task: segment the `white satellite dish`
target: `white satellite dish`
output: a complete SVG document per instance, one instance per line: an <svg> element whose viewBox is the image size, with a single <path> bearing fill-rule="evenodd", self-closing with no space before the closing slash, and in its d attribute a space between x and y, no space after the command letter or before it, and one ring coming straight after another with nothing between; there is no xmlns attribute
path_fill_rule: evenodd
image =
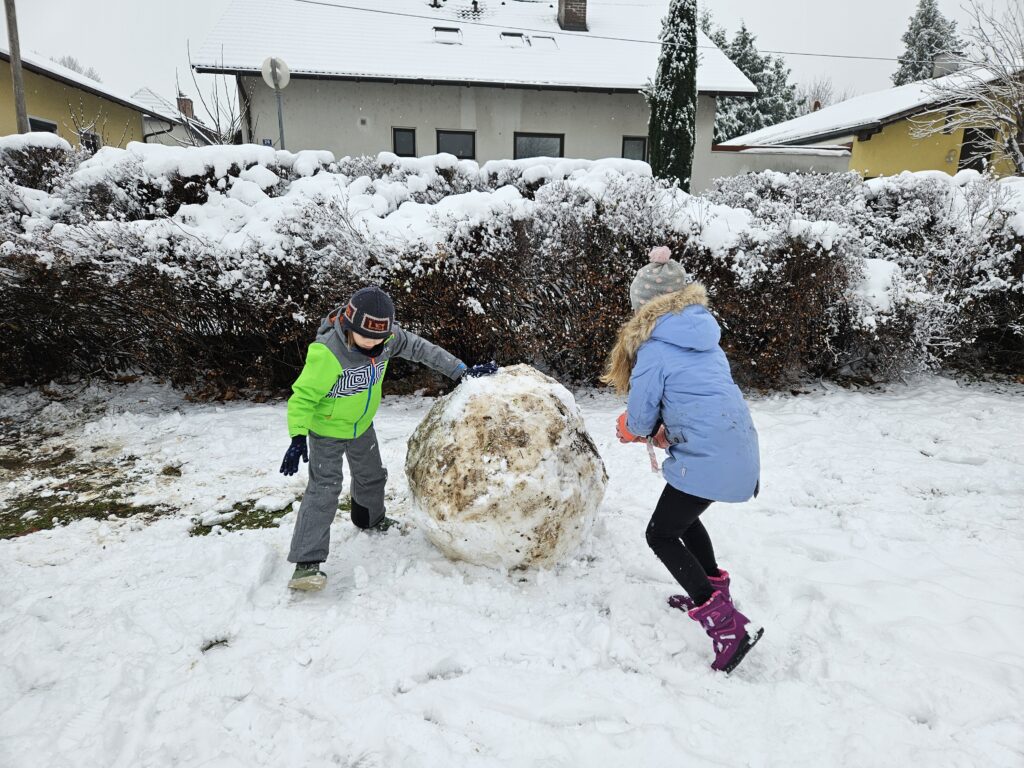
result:
<svg viewBox="0 0 1024 768"><path fill-rule="evenodd" d="M290 71L288 67L282 59L277 57L269 57L262 63L262 76L267 85L276 90L284 89L290 83Z"/></svg>

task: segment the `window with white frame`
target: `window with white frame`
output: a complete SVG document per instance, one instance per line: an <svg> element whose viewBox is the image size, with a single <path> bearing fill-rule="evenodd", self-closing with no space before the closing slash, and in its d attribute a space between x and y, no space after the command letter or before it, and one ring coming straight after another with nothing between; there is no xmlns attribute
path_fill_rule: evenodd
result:
<svg viewBox="0 0 1024 768"><path fill-rule="evenodd" d="M460 159L475 159L476 155L475 148L475 132L471 131L451 130L437 130L437 151L451 154Z"/></svg>
<svg viewBox="0 0 1024 768"><path fill-rule="evenodd" d="M29 123L30 131L35 132L43 132L58 133L58 124L55 122L41 118L29 117Z"/></svg>
<svg viewBox="0 0 1024 768"><path fill-rule="evenodd" d="M564 157L564 134L553 134L514 132L514 159L519 159L535 157Z"/></svg>
<svg viewBox="0 0 1024 768"><path fill-rule="evenodd" d="M622 143L622 157L626 159L645 161L647 160L647 137L633 136L624 136Z"/></svg>
<svg viewBox="0 0 1024 768"><path fill-rule="evenodd" d="M412 128L407 128L393 127L393 152L400 157L416 157L416 131Z"/></svg>

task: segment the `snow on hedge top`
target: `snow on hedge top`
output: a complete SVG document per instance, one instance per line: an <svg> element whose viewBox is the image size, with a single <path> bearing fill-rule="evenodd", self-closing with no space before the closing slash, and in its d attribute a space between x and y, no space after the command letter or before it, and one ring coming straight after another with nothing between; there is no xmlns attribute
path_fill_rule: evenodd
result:
<svg viewBox="0 0 1024 768"><path fill-rule="evenodd" d="M537 206L620 200L636 189L649 198L662 228L682 234L714 255L733 258L733 268L751 276L762 267L753 253L758 245L783 235L831 251L849 235L845 226L831 221L789 220L783 228L759 219L747 208L714 203L654 181L648 164L621 159L591 160L544 158L486 163L483 167L447 154L406 159L384 152L376 158L344 158L336 164L330 152L303 151L296 154L258 145L178 147L132 143L125 149L106 147L81 164L61 194L72 198L65 204L59 196L37 195L32 204L40 226L61 216L61 208L95 185L111 185L118 195L138 181L171 191L175 175L206 185L202 203L183 205L169 218L133 222L149 238L162 239L185 233L227 249L248 250L256 243L261 254L287 256L306 227L321 214L382 245L382 254L413 247L431 247L481 226L498 226L532 217ZM869 181L864 186L866 196L878 196L916 184L940 182L949 186L951 205L965 206L968 185L979 177L971 171L952 177L940 172L922 172ZM998 205L1010 218L1010 227L1024 234L1024 185L1005 180ZM799 175L765 172L764 176L779 189L795 182ZM18 136L9 143L33 140ZM533 188L536 200L523 195ZM865 296L880 295L872 287Z"/></svg>
<svg viewBox="0 0 1024 768"><path fill-rule="evenodd" d="M723 142L724 145L752 145L797 144L845 136L871 126L884 123L895 116L922 111L941 100L935 89L964 77L954 74L942 78L921 81L858 96L793 119Z"/></svg>
<svg viewBox="0 0 1024 768"><path fill-rule="evenodd" d="M293 74L445 82L565 86L639 91L654 77L660 49L657 43L668 0L591 0L587 4L587 32L565 32L557 22L557 2L447 0L434 9L426 0L349 0L343 3L308 3L291 0L234 0L199 52L195 61L203 71L258 72L269 52L284 59ZM743 94L756 93L756 88L703 33L699 33L698 91Z"/></svg>
<svg viewBox="0 0 1024 768"><path fill-rule="evenodd" d="M366 175L355 178L329 171L293 181L275 198L266 194L280 177L258 163L212 187L206 204L182 206L174 217L177 226L230 247L242 248L246 242L259 242L264 252L285 252L287 222L300 219L304 205L337 203L358 230L382 242L430 245L442 242L450 231L466 231L503 215L521 219L530 215L533 201L524 198L515 186L507 185L494 189L448 195L433 203L418 202L412 198L434 184L442 173L455 171L486 184L491 174L514 168L526 177L534 171L548 181L564 180L574 188L596 197L602 196L610 183L635 175L651 177L648 164L618 159L553 161L547 157L479 167L474 161L460 160L449 154L404 159L389 153L381 153L376 160L381 166L392 169L392 175L375 180ZM200 152L204 158L181 162L180 153L149 152L148 144L140 156L149 172L191 170L200 171L216 160L217 168L243 167L257 157L270 166L282 153L261 146L189 148L186 153ZM87 174L101 173L102 165L123 160L124 155L97 153ZM749 218L749 213L719 206L725 211ZM688 200L689 196L674 190Z"/></svg>
<svg viewBox="0 0 1024 768"><path fill-rule="evenodd" d="M18 151L30 148L51 149L62 150L68 152L72 151L71 145L64 139L54 133L48 132L32 132L25 134L16 134L0 137L0 153L7 151Z"/></svg>
<svg viewBox="0 0 1024 768"><path fill-rule="evenodd" d="M224 177L233 166L243 169L255 166L275 166L293 170L300 176L310 176L319 168L334 162L334 155L328 151L305 150L295 153L252 144L242 145L215 145L199 147L186 147L130 142L126 149L103 147L91 158L80 165L73 178L73 183L91 184L112 170L137 163L148 177L153 178L173 176L202 176L209 172L218 177Z"/></svg>

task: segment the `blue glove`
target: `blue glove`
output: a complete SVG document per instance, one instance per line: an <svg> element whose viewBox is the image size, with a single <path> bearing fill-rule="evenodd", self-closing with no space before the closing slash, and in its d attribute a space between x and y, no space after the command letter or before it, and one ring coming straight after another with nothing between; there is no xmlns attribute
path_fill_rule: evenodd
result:
<svg viewBox="0 0 1024 768"><path fill-rule="evenodd" d="M469 377L478 377L490 375L497 373L498 367L495 362L491 361L491 362L474 365L470 367L465 371L464 376Z"/></svg>
<svg viewBox="0 0 1024 768"><path fill-rule="evenodd" d="M300 455L304 462L308 463L308 456L306 436L302 435L297 435L292 438L291 444L287 450L280 468L280 472L286 476L290 476L297 473L299 466L299 461Z"/></svg>

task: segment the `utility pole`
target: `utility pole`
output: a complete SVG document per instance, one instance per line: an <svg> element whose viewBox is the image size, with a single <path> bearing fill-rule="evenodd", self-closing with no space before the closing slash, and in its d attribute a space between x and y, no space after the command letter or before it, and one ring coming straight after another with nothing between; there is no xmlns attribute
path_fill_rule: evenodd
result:
<svg viewBox="0 0 1024 768"><path fill-rule="evenodd" d="M17 123L17 132L22 133L28 133L30 129L25 102L25 93L15 6L15 0L4 0L5 4L9 43L11 68Z"/></svg>

